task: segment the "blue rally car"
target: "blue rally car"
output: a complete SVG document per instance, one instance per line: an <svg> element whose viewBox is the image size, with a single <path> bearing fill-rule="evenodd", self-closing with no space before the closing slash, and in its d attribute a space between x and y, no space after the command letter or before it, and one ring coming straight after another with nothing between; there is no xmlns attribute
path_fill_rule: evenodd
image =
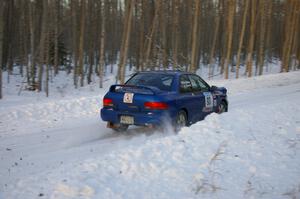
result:
<svg viewBox="0 0 300 199"><path fill-rule="evenodd" d="M107 127L111 128L117 131L126 131L129 125L136 125L153 127L162 125L164 121L170 121L178 129L183 126L187 126L203 119L207 115L213 112L220 113L228 111L227 90L222 87L210 86L201 78L197 74L179 71L148 71L146 72L139 72L135 74L123 85L112 85L103 100L103 107L101 110L101 117L103 121L107 121Z"/></svg>

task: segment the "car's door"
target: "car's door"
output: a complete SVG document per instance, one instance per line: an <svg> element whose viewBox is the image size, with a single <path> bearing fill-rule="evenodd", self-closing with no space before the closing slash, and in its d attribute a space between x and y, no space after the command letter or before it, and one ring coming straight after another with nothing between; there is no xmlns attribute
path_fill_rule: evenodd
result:
<svg viewBox="0 0 300 199"><path fill-rule="evenodd" d="M195 75L191 74L193 75L189 75L189 77L191 80L193 91L196 97L197 97L201 104L198 110L199 110L200 114L200 118L198 119L202 119L207 115L212 112L213 112L214 108L213 96L211 92L210 91L210 86L202 79L199 76Z"/></svg>
<svg viewBox="0 0 300 199"><path fill-rule="evenodd" d="M177 106L180 108L186 108L188 112L188 119L190 123L193 122L191 123L198 121L200 116L199 113L199 107L201 104L201 103L195 95L193 91L191 82L189 77L187 76L189 75L183 74L185 75L181 75L179 81L179 96L177 102Z"/></svg>

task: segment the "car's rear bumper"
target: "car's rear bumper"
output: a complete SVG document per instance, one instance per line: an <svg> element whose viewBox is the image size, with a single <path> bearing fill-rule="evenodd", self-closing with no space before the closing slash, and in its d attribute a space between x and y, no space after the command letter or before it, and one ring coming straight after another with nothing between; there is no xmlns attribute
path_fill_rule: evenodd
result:
<svg viewBox="0 0 300 199"><path fill-rule="evenodd" d="M167 121L170 117L169 113L166 111L156 111L139 113L135 112L131 113L132 112L126 112L118 111L111 109L106 108L102 108L101 111L101 117L103 121L111 122L116 124L120 123L120 116L132 116L134 119L134 125L160 125L165 121Z"/></svg>

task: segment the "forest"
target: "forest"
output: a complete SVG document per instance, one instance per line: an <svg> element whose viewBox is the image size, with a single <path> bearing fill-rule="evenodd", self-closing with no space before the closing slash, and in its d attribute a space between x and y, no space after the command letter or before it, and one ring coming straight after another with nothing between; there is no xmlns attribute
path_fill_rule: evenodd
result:
<svg viewBox="0 0 300 199"><path fill-rule="evenodd" d="M164 70L171 69L195 72L202 67L208 68L208 78L218 74L227 80L230 73L234 73L236 79L242 75L248 77L262 74L268 70L268 65L275 60L280 60L280 72L286 72L300 69L300 0L294 0L0 0L0 98L2 98L2 87L4 82L8 84L10 75L21 75L28 89L46 92L49 96L49 79L61 72L66 72L73 77L75 89L96 80L99 87L103 87L103 77L108 73L117 73L116 80L120 83L124 83L126 70L138 71L145 70ZM113 71L114 65L118 66L117 71Z"/></svg>

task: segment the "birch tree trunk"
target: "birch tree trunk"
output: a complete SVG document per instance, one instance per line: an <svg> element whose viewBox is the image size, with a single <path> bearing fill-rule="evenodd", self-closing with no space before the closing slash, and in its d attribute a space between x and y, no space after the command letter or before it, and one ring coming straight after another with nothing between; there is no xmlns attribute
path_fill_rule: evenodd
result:
<svg viewBox="0 0 300 199"><path fill-rule="evenodd" d="M43 70L45 61L45 43L47 31L47 25L48 5L48 0L43 0L43 12L42 23L42 27L40 39L39 46L39 65L38 82L38 90L39 92L43 89L42 88Z"/></svg>

